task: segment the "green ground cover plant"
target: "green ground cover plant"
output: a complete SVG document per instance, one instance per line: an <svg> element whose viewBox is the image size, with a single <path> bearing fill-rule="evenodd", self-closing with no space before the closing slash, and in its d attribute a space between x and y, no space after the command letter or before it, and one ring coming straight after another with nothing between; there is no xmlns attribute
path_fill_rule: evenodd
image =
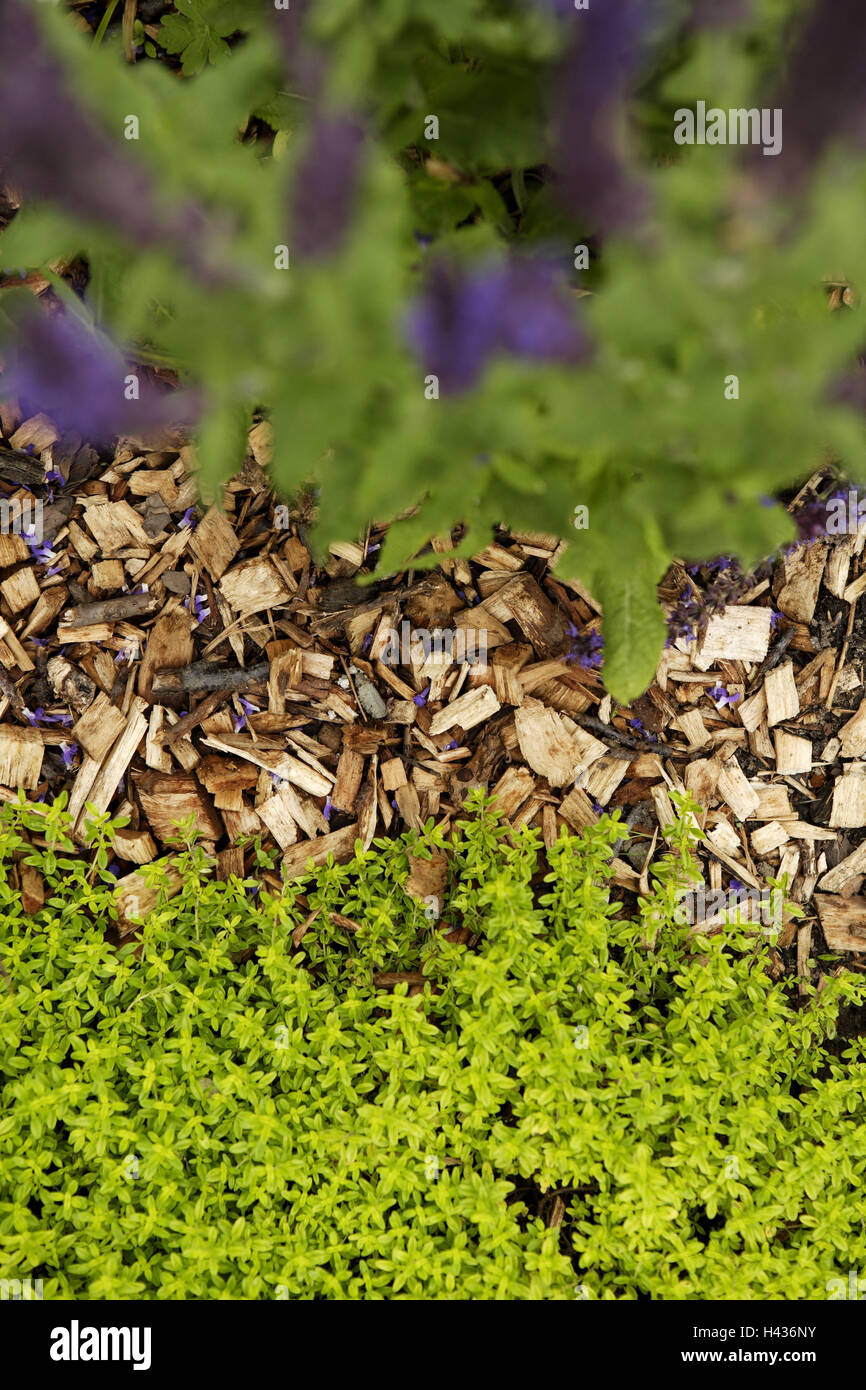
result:
<svg viewBox="0 0 866 1390"><path fill-rule="evenodd" d="M799 1004L767 972L768 937L739 926L699 937L677 923L678 892L690 882L695 824L685 800L665 859L635 921L610 899L611 851L622 829L608 816L578 839L563 837L543 865L534 832L510 833L481 794L474 794L447 847L450 869L440 925L468 927L472 945L449 943L405 889L410 859L442 853L447 844L433 824L272 892L237 879L219 883L195 843L180 849L181 892L154 910L138 941L112 946L104 934L113 917L110 822L95 818L91 858L73 847L62 798L51 806L10 802L0 812L0 1276L43 1278L45 1298L739 1299L824 1299L866 1263L858 1176L866 1150L865 1043L832 1044L840 1007L866 998L866 985L841 972ZM36 867L47 884L43 909L26 917L12 876L16 860ZM397 970L425 977L421 992L384 986ZM547 1224L559 1197L562 1224Z"/></svg>
<svg viewBox="0 0 866 1390"><path fill-rule="evenodd" d="M124 63L119 20L89 43L59 7L1 0L0 64L5 110L0 162L23 191L24 204L0 240L2 266L25 271L81 255L91 278L81 298L55 277L71 322L90 348L39 344L24 290L0 295L0 329L9 352L20 349L37 409L89 408L103 429L127 433L143 414L127 408L122 357L177 371L208 489L240 468L251 420L264 415L274 424L273 480L286 498L310 483L319 489L318 546L357 534L372 519L398 519L383 548L382 569L435 562L425 543L461 523L461 548L469 554L502 521L571 537L559 573L581 579L604 607L605 684L624 703L649 684L665 634L655 588L673 555L690 560L735 553L747 566L792 536L791 520L770 499L832 458L854 479L866 477L859 396L846 377L865 341L860 307L828 315L824 279L866 282L862 220L866 164L849 146L861 90L862 6L777 0L719 7L712 29L685 0L574 7L565 0L293 0L291 7L184 0L160 23L160 45L183 62L179 77L149 39L134 67ZM776 158L734 145L677 145L675 112L701 101L720 108L780 108L785 136ZM587 507L588 527L575 531L575 507ZM33 77L22 74L19 52L29 52Z"/></svg>

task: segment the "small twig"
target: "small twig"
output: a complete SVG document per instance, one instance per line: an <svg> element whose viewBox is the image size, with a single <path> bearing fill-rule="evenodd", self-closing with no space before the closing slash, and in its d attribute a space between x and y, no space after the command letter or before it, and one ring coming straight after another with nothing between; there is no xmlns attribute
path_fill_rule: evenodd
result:
<svg viewBox="0 0 866 1390"><path fill-rule="evenodd" d="M825 703L825 709L831 710L837 686L847 655L851 635L853 628L857 599L855 598L850 605L848 621L845 636L837 665L831 683Z"/></svg>
<svg viewBox="0 0 866 1390"><path fill-rule="evenodd" d="M773 648L768 654L748 684L748 689L750 693L755 690L767 673L777 665L796 635L796 626L792 626L784 631Z"/></svg>

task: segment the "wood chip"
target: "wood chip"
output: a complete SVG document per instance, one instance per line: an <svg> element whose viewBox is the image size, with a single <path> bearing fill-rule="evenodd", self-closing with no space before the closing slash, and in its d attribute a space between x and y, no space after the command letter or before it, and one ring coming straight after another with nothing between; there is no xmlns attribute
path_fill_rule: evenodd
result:
<svg viewBox="0 0 866 1390"><path fill-rule="evenodd" d="M812 767L812 745L811 740L794 735L778 729L774 735L774 743L777 772L794 775L810 772Z"/></svg>
<svg viewBox="0 0 866 1390"><path fill-rule="evenodd" d="M835 951L866 951L866 898L861 897L847 898L831 894L815 892L814 899L828 948Z"/></svg>
<svg viewBox="0 0 866 1390"><path fill-rule="evenodd" d="M795 718L800 709L799 698L794 678L792 661L787 661L767 674L764 685L767 703L767 724L771 728L783 721Z"/></svg>
<svg viewBox="0 0 866 1390"><path fill-rule="evenodd" d="M432 738L458 725L466 732L488 719L500 710L500 705L492 688L487 685L463 694L435 714L431 720L429 733Z"/></svg>
<svg viewBox="0 0 866 1390"><path fill-rule="evenodd" d="M866 764L854 763L835 783L829 826L834 827L861 827L866 825Z"/></svg>

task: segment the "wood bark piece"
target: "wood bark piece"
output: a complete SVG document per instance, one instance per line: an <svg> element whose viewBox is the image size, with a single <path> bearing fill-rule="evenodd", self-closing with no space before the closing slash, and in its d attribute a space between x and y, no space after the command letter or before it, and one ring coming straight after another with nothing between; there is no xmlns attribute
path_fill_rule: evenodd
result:
<svg viewBox="0 0 866 1390"><path fill-rule="evenodd" d="M846 898L831 894L815 892L814 899L825 938L830 950L847 951L866 951L866 898L860 897Z"/></svg>
<svg viewBox="0 0 866 1390"><path fill-rule="evenodd" d="M341 753L337 767L335 783L331 795L331 800L335 809L347 812L352 812L360 789L364 765L364 759L357 753L345 747Z"/></svg>
<svg viewBox="0 0 866 1390"><path fill-rule="evenodd" d="M861 758L866 752L866 698L864 698L855 714L838 730L841 757L848 758Z"/></svg>
<svg viewBox="0 0 866 1390"><path fill-rule="evenodd" d="M535 780L527 768L510 766L491 790L491 794L496 798L500 810L505 819L511 820L535 789Z"/></svg>
<svg viewBox="0 0 866 1390"><path fill-rule="evenodd" d="M72 728L70 737L81 745L89 756L100 763L126 726L126 719L105 694L101 691Z"/></svg>
<svg viewBox="0 0 866 1390"><path fill-rule="evenodd" d="M785 581L777 597L777 605L786 616L797 622L809 624L813 618L827 555L826 544L819 540L807 546L800 546L784 560Z"/></svg>
<svg viewBox="0 0 866 1390"><path fill-rule="evenodd" d="M23 863L19 864L21 900L24 911L29 914L38 913L44 904L45 894L45 887L43 878L35 867Z"/></svg>
<svg viewBox="0 0 866 1390"><path fill-rule="evenodd" d="M589 771L586 786L586 790L589 796L602 806L606 806L628 771L628 762L620 758L606 756L593 763Z"/></svg>
<svg viewBox="0 0 866 1390"><path fill-rule="evenodd" d="M13 788L32 789L38 785L41 772L45 746L38 730L10 725L0 726L0 784Z"/></svg>
<svg viewBox="0 0 866 1390"><path fill-rule="evenodd" d="M292 800L282 791L279 791L256 807L257 814L280 848L284 850L298 841L298 825L291 812Z"/></svg>
<svg viewBox="0 0 866 1390"><path fill-rule="evenodd" d="M853 852L824 874L816 885L826 893L840 893L854 879L861 875L866 874L866 839Z"/></svg>
<svg viewBox="0 0 866 1390"><path fill-rule="evenodd" d="M138 677L138 693L148 703L154 703L154 681L157 671L163 672L166 668L180 669L189 667L193 656L193 643L190 619L183 609L166 613L157 620L149 634ZM179 697L171 692L160 690L158 702L176 705L180 703Z"/></svg>
<svg viewBox="0 0 866 1390"><path fill-rule="evenodd" d="M834 827L852 828L866 826L866 764L854 763L835 783L829 826Z"/></svg>
<svg viewBox="0 0 866 1390"><path fill-rule="evenodd" d="M140 546L150 553L150 541L138 515L130 505L124 501L111 502L91 501L85 507L84 522L102 552L103 557L109 557L130 546Z"/></svg>
<svg viewBox="0 0 866 1390"><path fill-rule="evenodd" d="M157 844L148 830L134 830L130 828L121 828L115 834L113 848L117 858L130 862L141 864L150 862L157 856Z"/></svg>
<svg viewBox="0 0 866 1390"><path fill-rule="evenodd" d="M759 857L763 857L784 845L789 838L789 833L781 822L769 822L753 832L751 836L751 845L752 853Z"/></svg>
<svg viewBox="0 0 866 1390"><path fill-rule="evenodd" d="M34 670L34 664L6 619L0 617L0 660L7 667L17 666L22 672L28 672Z"/></svg>
<svg viewBox="0 0 866 1390"><path fill-rule="evenodd" d="M758 806L748 819L764 821L778 820L783 821L796 819L795 815L791 807L788 789L783 785L752 780L750 785L758 798Z"/></svg>
<svg viewBox="0 0 866 1390"><path fill-rule="evenodd" d="M792 775L810 773L812 766L812 745L811 740L794 735L778 729L774 735L776 766L778 772Z"/></svg>
<svg viewBox="0 0 866 1390"><path fill-rule="evenodd" d="M38 601L40 595L39 586L32 566L21 569L0 583L0 592L14 615L20 613L31 607Z"/></svg>
<svg viewBox="0 0 866 1390"><path fill-rule="evenodd" d="M45 469L40 461L21 451L0 445L0 479L32 487L43 485L45 480Z"/></svg>
<svg viewBox="0 0 866 1390"><path fill-rule="evenodd" d="M433 716L430 726L430 736L433 737L459 725L465 732L483 722L499 711L500 705L491 687L484 686L460 696Z"/></svg>
<svg viewBox="0 0 866 1390"><path fill-rule="evenodd" d="M515 711L515 725L520 751L525 761L533 771L546 778L552 787L557 787L573 779L580 758L576 738L570 733L562 716L531 697L525 697L522 703ZM599 758L606 751L605 746L584 731L580 731L586 754L590 761Z"/></svg>
<svg viewBox="0 0 866 1390"><path fill-rule="evenodd" d="M191 551L214 580L219 580L237 555L240 547L233 528L227 516L218 506L214 505L207 511L190 536L189 543Z"/></svg>
<svg viewBox="0 0 866 1390"><path fill-rule="evenodd" d="M93 700L97 691L96 685L85 673L68 661L65 657L57 656L50 659L47 664L46 673L53 690L58 699L62 699L75 714L82 715Z"/></svg>
<svg viewBox="0 0 866 1390"><path fill-rule="evenodd" d="M135 778L135 784L145 817L154 836L161 842L179 837L178 824L193 815L195 828L205 841L215 842L223 836L223 825L211 800L194 775L184 773L167 775L151 770Z"/></svg>
<svg viewBox="0 0 866 1390"><path fill-rule="evenodd" d="M448 860L446 854L434 853L429 859L409 855L409 875L403 887L405 893L417 901L427 904L430 899L435 900L437 918L439 917L444 896L448 873Z"/></svg>
<svg viewBox="0 0 866 1390"><path fill-rule="evenodd" d="M70 795L69 812L74 818L73 837L82 842L87 813L85 803L91 803L100 814L107 810L118 786L147 730L147 722L142 713L146 703L138 697L133 698L124 728L111 748L101 761L85 756Z"/></svg>
<svg viewBox="0 0 866 1390"><path fill-rule="evenodd" d="M762 661L766 655L770 639L772 614L769 608L745 605L731 605L723 613L710 617L695 665L700 670L706 670L717 660Z"/></svg>
<svg viewBox="0 0 866 1390"><path fill-rule="evenodd" d="M719 775L718 788L719 794L739 820L747 820L759 806L759 799L745 777L737 761L733 759L723 767Z"/></svg>
<svg viewBox="0 0 866 1390"><path fill-rule="evenodd" d="M118 931L121 937L146 924L148 916L156 909L159 889L151 888L141 871L134 871L118 880L113 894L118 916ZM160 862L163 870L160 881L164 896L169 899L180 893L183 883L181 875L168 858Z"/></svg>
<svg viewBox="0 0 866 1390"><path fill-rule="evenodd" d="M494 594L485 599L484 608L503 624L515 621L541 658L552 657L563 649L566 634L563 617L531 575L523 573L508 581Z"/></svg>
<svg viewBox="0 0 866 1390"><path fill-rule="evenodd" d="M68 599L68 590L64 585L60 584L43 591L40 595L20 635L24 639L31 636L39 636L49 628Z"/></svg>
<svg viewBox="0 0 866 1390"><path fill-rule="evenodd" d="M268 709L275 713L284 713L286 706L286 692L299 685L303 672L302 651L286 643L287 650L274 652L273 648L278 644L270 644L269 650L270 664L268 680Z"/></svg>
<svg viewBox="0 0 866 1390"><path fill-rule="evenodd" d="M800 708L798 692L794 679L793 665L790 660L767 674L764 686L767 704L767 723L770 728L783 721L795 718Z"/></svg>
<svg viewBox="0 0 866 1390"><path fill-rule="evenodd" d="M271 561L263 556L243 562L223 575L219 582L222 595L234 611L243 616L278 607L288 602L291 594L283 579Z"/></svg>
<svg viewBox="0 0 866 1390"><path fill-rule="evenodd" d="M174 669L168 666L163 666L154 671L152 691L154 696L180 695L205 691L222 692L242 691L254 686L267 684L270 668L266 662L249 668L220 666L207 662L197 662Z"/></svg>
<svg viewBox="0 0 866 1390"><path fill-rule="evenodd" d="M358 837L358 824L354 823L346 827L321 837L314 841L305 841L289 848L283 856L282 863L284 877L289 878L296 877L304 873L311 859L314 867L320 867L326 863L329 854L333 855L335 863L346 863L353 857L355 841Z"/></svg>
<svg viewBox="0 0 866 1390"><path fill-rule="evenodd" d="M118 596L82 605L68 610L64 615L64 626L70 630L95 624L112 623L151 613L159 607L159 601L155 594L148 592Z"/></svg>
<svg viewBox="0 0 866 1390"><path fill-rule="evenodd" d="M284 752L264 749L237 735L225 735L221 739L212 735L202 740L206 746L243 758L308 792L314 796L328 796L333 784L333 777L323 775L300 760Z"/></svg>

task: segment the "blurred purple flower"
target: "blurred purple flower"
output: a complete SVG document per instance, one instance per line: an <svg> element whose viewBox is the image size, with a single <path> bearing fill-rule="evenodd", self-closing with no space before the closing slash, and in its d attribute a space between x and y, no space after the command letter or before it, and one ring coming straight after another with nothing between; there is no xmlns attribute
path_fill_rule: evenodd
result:
<svg viewBox="0 0 866 1390"><path fill-rule="evenodd" d="M307 13L310 7L310 0L291 0L286 8L274 8L273 19L277 40L283 54L283 66L291 90L311 99L319 92L325 72L325 60L322 54L303 41L302 32Z"/></svg>
<svg viewBox="0 0 866 1390"><path fill-rule="evenodd" d="M551 263L540 260L514 260L507 262L489 262L474 272L464 272L441 259L433 264L424 292L411 309L407 326L408 337L428 372L437 376L443 393L468 390L478 381L490 357L507 352L534 360L575 362L589 353L588 339L579 327L573 309Z"/></svg>
<svg viewBox="0 0 866 1390"><path fill-rule="evenodd" d="M562 62L554 102L554 162L560 198L568 210L585 220L590 230L605 232L635 220L643 208L646 194L626 168L621 149L626 100L639 72L644 31L655 15L657 0L610 0L591 4L576 28L576 38Z"/></svg>
<svg viewBox="0 0 866 1390"><path fill-rule="evenodd" d="M78 745L74 742L68 743L64 743L60 745L62 759L65 767L69 768L73 765L78 749Z"/></svg>
<svg viewBox="0 0 866 1390"><path fill-rule="evenodd" d="M305 148L295 173L290 202L290 220L293 249L299 257L311 261L333 255L341 249L348 232L360 180L364 131L358 120L348 114L330 115L320 114L314 119Z"/></svg>
<svg viewBox="0 0 866 1390"><path fill-rule="evenodd" d="M329 823L333 808L331 799L328 795L325 801L323 808L323 815L325 820Z"/></svg>
<svg viewBox="0 0 866 1390"><path fill-rule="evenodd" d="M425 689L421 692L413 696L413 703L420 708L426 705L426 698L431 688L429 682Z"/></svg>
<svg viewBox="0 0 866 1390"><path fill-rule="evenodd" d="M151 175L118 142L111 140L69 90L63 68L44 42L34 6L22 0L0 0L0 89L4 98L0 127L0 164L27 199L49 199L72 217L109 227L138 247L170 242L191 268L207 271L199 243L207 225L206 214L190 202L168 211L160 205Z"/></svg>
<svg viewBox="0 0 866 1390"><path fill-rule="evenodd" d="M50 314L35 306L25 292L15 291L4 301L14 327L7 353L8 365L2 380L4 396L17 397L28 410L45 412L62 430L77 434L96 445L122 434L143 435L189 419L194 412L193 396L187 392L160 392L140 381L138 400L126 400L127 365L117 348L102 334L90 331L63 311ZM26 295L13 304L13 296Z"/></svg>
<svg viewBox="0 0 866 1390"><path fill-rule="evenodd" d="M784 141L782 150L774 158L756 158L759 146L751 152L751 166L782 192L801 186L827 148L839 138L861 145L866 144L866 107L862 98L866 80L866 9L861 0L819 0L810 9L801 25L785 69L785 77L769 106L784 110Z"/></svg>

